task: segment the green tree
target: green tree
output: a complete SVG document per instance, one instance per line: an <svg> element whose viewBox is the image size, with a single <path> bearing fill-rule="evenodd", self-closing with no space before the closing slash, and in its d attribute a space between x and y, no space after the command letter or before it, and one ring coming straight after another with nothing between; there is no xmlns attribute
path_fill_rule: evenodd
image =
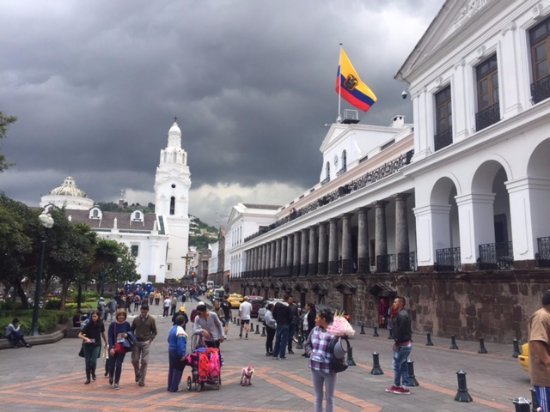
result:
<svg viewBox="0 0 550 412"><path fill-rule="evenodd" d="M39 223L36 213L22 203L15 201L0 193L0 281L8 291L11 287L16 292L12 297L19 296L24 307L27 307L27 298L24 291L23 282L31 277L36 267L36 261L33 257L33 250L38 247L38 227Z"/></svg>
<svg viewBox="0 0 550 412"><path fill-rule="evenodd" d="M7 131L7 126L17 120L15 116L4 115L4 113L0 112L0 139L5 138ZM0 172L6 169L13 164L8 163L4 155L0 153Z"/></svg>

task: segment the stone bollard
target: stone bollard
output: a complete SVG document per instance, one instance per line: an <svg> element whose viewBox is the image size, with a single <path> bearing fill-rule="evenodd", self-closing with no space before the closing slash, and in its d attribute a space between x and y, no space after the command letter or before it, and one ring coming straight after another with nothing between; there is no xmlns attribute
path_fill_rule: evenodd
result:
<svg viewBox="0 0 550 412"><path fill-rule="evenodd" d="M392 329L388 329L388 335L387 339L393 339L392 334Z"/></svg>
<svg viewBox="0 0 550 412"><path fill-rule="evenodd" d="M530 389L532 401L532 412L540 412L540 405L538 404L538 400L536 395L536 391L534 387L531 387Z"/></svg>
<svg viewBox="0 0 550 412"><path fill-rule="evenodd" d="M431 338L431 334L429 333L427 333L427 341L426 346L434 346L434 345Z"/></svg>
<svg viewBox="0 0 550 412"><path fill-rule="evenodd" d="M370 375L383 375L384 373L381 368L380 366L379 359L379 354L376 352L374 352L373 355L373 367L370 373L372 374Z"/></svg>
<svg viewBox="0 0 550 412"><path fill-rule="evenodd" d="M480 345L480 349L479 349L478 353L483 354L487 354L488 352L486 348L485 347L484 340L485 339L481 338L479 340Z"/></svg>
<svg viewBox="0 0 550 412"><path fill-rule="evenodd" d="M360 334L364 335L365 334L364 323L361 323L361 329Z"/></svg>
<svg viewBox="0 0 550 412"><path fill-rule="evenodd" d="M407 366L409 377L409 386L414 387L419 386L419 384L415 376L414 369L414 362L410 360L407 361Z"/></svg>
<svg viewBox="0 0 550 412"><path fill-rule="evenodd" d="M471 396L469 395L467 387L466 376L466 372L460 370L455 374L457 374L458 388L458 390L454 400L460 402L472 402L473 400Z"/></svg>
<svg viewBox="0 0 550 412"><path fill-rule="evenodd" d="M378 330L378 329L375 325L374 328L373 337L379 337Z"/></svg>
<svg viewBox="0 0 550 412"><path fill-rule="evenodd" d="M262 337L266 337L266 327L264 326L262 327L262 331L261 335Z"/></svg>
<svg viewBox="0 0 550 412"><path fill-rule="evenodd" d="M254 331L254 326L252 322L250 322L250 330L253 331Z"/></svg>
<svg viewBox="0 0 550 412"><path fill-rule="evenodd" d="M353 358L353 349L350 345L348 352L347 353L347 365L350 366L356 366L356 364Z"/></svg>
<svg viewBox="0 0 550 412"><path fill-rule="evenodd" d="M233 319L233 323L236 324L237 324L237 319L235 316Z"/></svg>
<svg viewBox="0 0 550 412"><path fill-rule="evenodd" d="M523 397L519 397L512 400L515 408L515 412L531 412L531 407L530 409L531 402L530 402L526 399Z"/></svg>
<svg viewBox="0 0 550 412"><path fill-rule="evenodd" d="M259 335L260 333L259 329L259 325L257 323L256 328L255 334Z"/></svg>
<svg viewBox="0 0 550 412"><path fill-rule="evenodd" d="M459 349L456 343L456 338L455 336L451 336L451 344L450 349L453 350L457 350Z"/></svg>
<svg viewBox="0 0 550 412"><path fill-rule="evenodd" d="M513 352L512 357L517 359L520 353L519 344L518 339L514 339L513 342Z"/></svg>

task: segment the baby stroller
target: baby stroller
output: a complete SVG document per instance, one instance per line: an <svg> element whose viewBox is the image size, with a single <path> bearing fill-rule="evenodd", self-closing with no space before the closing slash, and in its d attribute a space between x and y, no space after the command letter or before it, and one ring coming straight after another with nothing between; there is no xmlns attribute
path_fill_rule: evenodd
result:
<svg viewBox="0 0 550 412"><path fill-rule="evenodd" d="M199 334L194 336L198 338L198 342L193 351L186 358L186 364L191 366L192 370L192 375L187 377L187 387L190 392L194 388L198 393L204 388L206 384L214 386L219 390L221 383L221 358L219 349L206 347L202 343L202 339Z"/></svg>

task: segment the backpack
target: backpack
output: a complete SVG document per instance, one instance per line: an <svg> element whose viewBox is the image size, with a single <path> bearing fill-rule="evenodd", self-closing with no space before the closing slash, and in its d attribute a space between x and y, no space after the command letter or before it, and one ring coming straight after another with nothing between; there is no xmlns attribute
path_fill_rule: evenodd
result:
<svg viewBox="0 0 550 412"><path fill-rule="evenodd" d="M333 336L327 348L327 353L331 353L330 370L333 372L338 373L346 370L348 367L346 356L344 356L340 359L335 356L334 355L335 346L339 343L343 345L343 341L347 342L346 343L346 353L349 353L351 346L347 337Z"/></svg>

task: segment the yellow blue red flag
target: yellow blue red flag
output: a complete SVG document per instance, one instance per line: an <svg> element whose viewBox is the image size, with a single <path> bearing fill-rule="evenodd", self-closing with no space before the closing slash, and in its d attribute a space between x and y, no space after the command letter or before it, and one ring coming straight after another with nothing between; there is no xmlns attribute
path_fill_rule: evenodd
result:
<svg viewBox="0 0 550 412"><path fill-rule="evenodd" d="M353 106L363 111L368 111L373 104L377 102L377 98L367 84L362 81L357 73L343 48L340 48L340 54L338 72L336 82L336 92L349 103Z"/></svg>

